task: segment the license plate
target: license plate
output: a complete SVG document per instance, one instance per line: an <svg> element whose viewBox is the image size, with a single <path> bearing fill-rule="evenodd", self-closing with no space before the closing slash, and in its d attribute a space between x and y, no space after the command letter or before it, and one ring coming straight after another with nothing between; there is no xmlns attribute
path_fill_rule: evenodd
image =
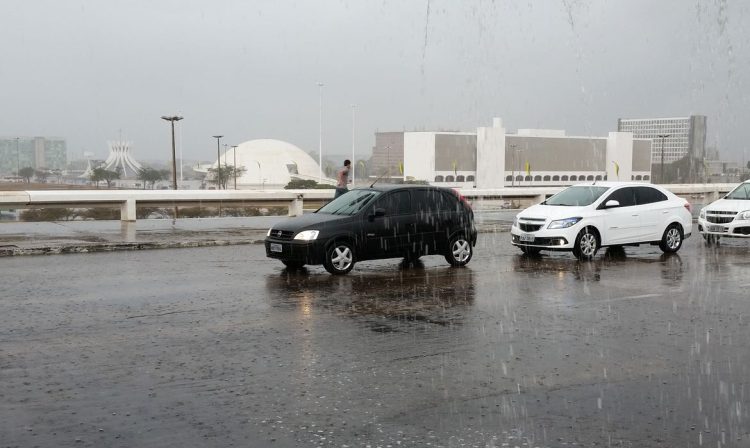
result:
<svg viewBox="0 0 750 448"><path fill-rule="evenodd" d="M281 253L282 251L282 244L274 243L270 243L270 251L272 252L276 252Z"/></svg>
<svg viewBox="0 0 750 448"><path fill-rule="evenodd" d="M724 231L724 227L723 226L719 226L709 225L711 226L707 226L708 231L713 232L722 232Z"/></svg>
<svg viewBox="0 0 750 448"><path fill-rule="evenodd" d="M534 235L528 234L521 234L519 238L521 242L533 242L535 239Z"/></svg>

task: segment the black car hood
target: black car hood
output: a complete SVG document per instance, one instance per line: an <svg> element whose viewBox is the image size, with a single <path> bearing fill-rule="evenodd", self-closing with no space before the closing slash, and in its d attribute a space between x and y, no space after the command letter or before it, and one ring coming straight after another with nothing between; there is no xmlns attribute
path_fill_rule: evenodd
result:
<svg viewBox="0 0 750 448"><path fill-rule="evenodd" d="M345 215L337 215L321 213L313 213L291 218L281 221L273 225L273 230L281 230L298 232L317 225L327 225L340 223L346 220L350 220L353 216Z"/></svg>

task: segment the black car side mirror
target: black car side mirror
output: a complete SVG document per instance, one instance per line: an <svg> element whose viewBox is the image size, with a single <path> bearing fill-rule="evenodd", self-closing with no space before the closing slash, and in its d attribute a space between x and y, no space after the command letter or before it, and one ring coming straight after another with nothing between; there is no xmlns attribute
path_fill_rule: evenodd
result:
<svg viewBox="0 0 750 448"><path fill-rule="evenodd" d="M385 216L385 209L381 208L375 208L369 215L368 217L371 222L377 217L380 217Z"/></svg>

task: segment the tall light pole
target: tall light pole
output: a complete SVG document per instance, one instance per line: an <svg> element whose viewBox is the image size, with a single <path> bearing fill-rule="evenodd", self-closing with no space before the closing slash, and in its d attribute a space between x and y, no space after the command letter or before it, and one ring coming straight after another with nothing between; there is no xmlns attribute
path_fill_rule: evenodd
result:
<svg viewBox="0 0 750 448"><path fill-rule="evenodd" d="M664 185L664 148L665 138L669 137L672 135L670 134L658 134L657 137L661 139L661 152L660 157L661 155L660 174L660 183Z"/></svg>
<svg viewBox="0 0 750 448"><path fill-rule="evenodd" d="M212 137L217 139L217 190L222 188L221 187L221 183L222 179L221 172L221 167L220 160L221 162L220 151L220 139L224 136L222 135L215 135Z"/></svg>
<svg viewBox="0 0 750 448"><path fill-rule="evenodd" d="M16 147L17 163L16 178L20 177L19 176L20 170L20 154L19 145L20 137L15 137L16 143Z"/></svg>
<svg viewBox="0 0 750 448"><path fill-rule="evenodd" d="M318 81L317 85L319 88L319 183L323 182L322 181L322 115L323 111L322 100L322 95L324 83Z"/></svg>
<svg viewBox="0 0 750 448"><path fill-rule="evenodd" d="M176 116L161 116L162 119L171 122L172 151L172 184L173 190L177 190L177 174L176 165L175 142L175 138L174 125L175 121L179 121L183 119L183 117L174 115Z"/></svg>
<svg viewBox="0 0 750 448"><path fill-rule="evenodd" d="M236 155L236 151L237 145L232 145L231 147L233 151L233 163L234 183L234 190L237 190L237 176Z"/></svg>
<svg viewBox="0 0 750 448"><path fill-rule="evenodd" d="M352 185L354 188L355 176L355 168L356 164L354 152L355 152L355 111L356 105L352 104L351 106L352 112L352 154L351 165L350 165Z"/></svg>

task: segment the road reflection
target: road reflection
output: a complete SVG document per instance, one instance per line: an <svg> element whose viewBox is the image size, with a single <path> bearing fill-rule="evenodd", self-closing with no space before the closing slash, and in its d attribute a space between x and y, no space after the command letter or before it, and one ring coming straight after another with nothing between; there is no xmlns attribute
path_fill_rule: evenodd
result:
<svg viewBox="0 0 750 448"><path fill-rule="evenodd" d="M449 325L457 322L465 316L466 311L475 301L475 274L469 267L461 268L443 267L425 268L420 262L409 265L402 264L396 272L390 266L387 271L371 270L357 272L342 276L312 274L307 270L293 271L285 270L266 276L266 289L273 302L273 306L300 310L305 316L316 311L355 316L377 317L400 321L417 321L438 325ZM387 327L382 329L375 331L388 331Z"/></svg>

